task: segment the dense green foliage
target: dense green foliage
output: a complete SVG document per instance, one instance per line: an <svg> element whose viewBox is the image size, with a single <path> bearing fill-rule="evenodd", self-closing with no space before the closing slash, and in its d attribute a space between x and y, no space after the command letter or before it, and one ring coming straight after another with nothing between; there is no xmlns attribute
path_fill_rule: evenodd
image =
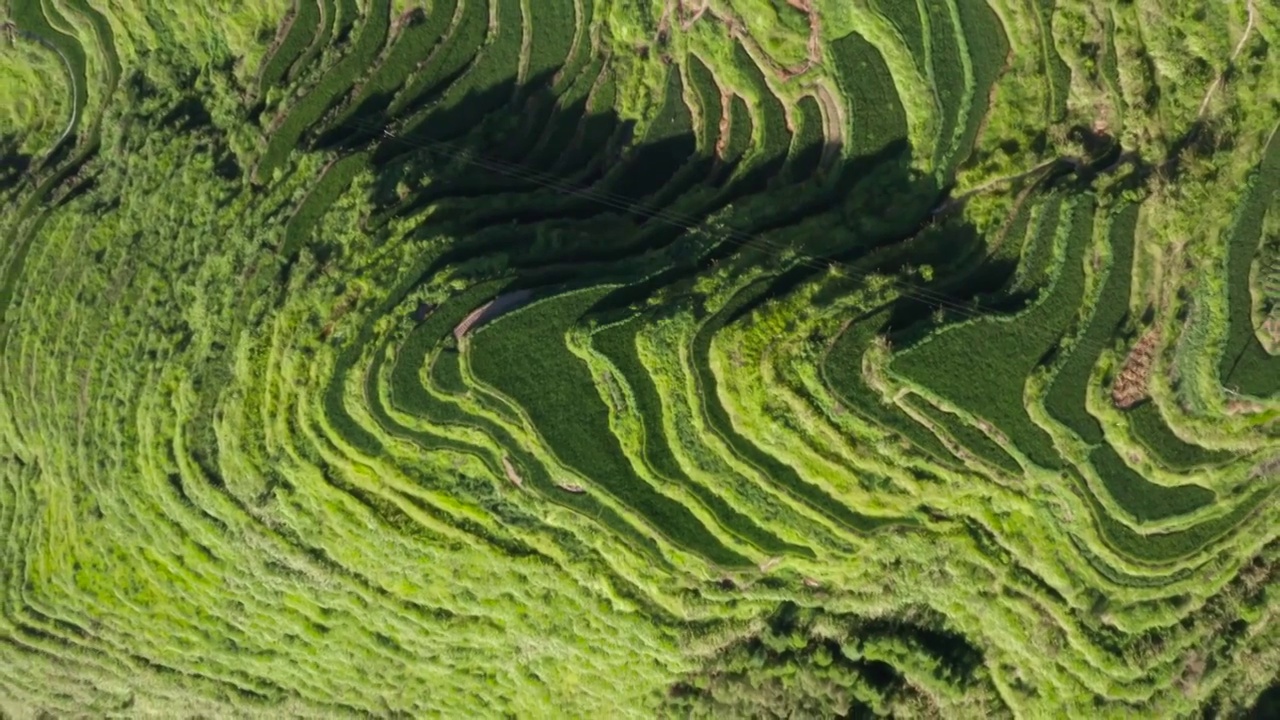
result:
<svg viewBox="0 0 1280 720"><path fill-rule="evenodd" d="M608 431L607 407L595 394L593 380L581 361L568 349L563 333L603 295L599 289L558 296L514 313L476 335L472 365L476 377L521 406L537 432L570 468L595 481L639 512L676 543L697 551L714 562L731 566L745 563L745 559L724 547L689 511L649 487L628 465L615 438Z"/></svg>
<svg viewBox="0 0 1280 720"><path fill-rule="evenodd" d="M1077 0L727 0L659 3L628 0L237 0L164 4L134 0L0 0L0 717L1235 717L1268 705L1280 648L1274 603L1280 547L1280 193L1280 72L1276 4Z"/></svg>
<svg viewBox="0 0 1280 720"><path fill-rule="evenodd" d="M1221 367L1223 384L1243 394L1265 397L1280 392L1280 360L1268 355L1257 339L1252 309L1251 272L1258 249L1266 213L1272 205L1272 200L1280 191L1280 131L1271 135L1263 156L1231 229L1227 268L1228 294L1230 305L1230 333L1222 354Z"/></svg>
<svg viewBox="0 0 1280 720"><path fill-rule="evenodd" d="M1220 464L1231 459L1233 454L1226 451L1213 451L1183 440L1171 431L1156 405L1151 403L1144 403L1127 413L1132 432L1157 459L1163 465L1173 469L1185 471L1194 469L1198 466Z"/></svg>
<svg viewBox="0 0 1280 720"><path fill-rule="evenodd" d="M823 617L820 613L788 604L776 611L762 631L731 643L671 690L664 712L676 718L757 717L766 718L882 716L937 711L919 685L969 686L980 684L973 671L981 661L981 653L955 636L938 630L904 624L898 627L854 617ZM915 658L906 676L892 662L908 656ZM922 673L926 678L912 678L911 671Z"/></svg>
<svg viewBox="0 0 1280 720"><path fill-rule="evenodd" d="M897 94L893 79L878 50L857 33L852 33L831 44L831 51L843 95L847 100L850 115L861 119L852 128L850 151L854 157L870 156L906 139L907 132L905 111Z"/></svg>
<svg viewBox="0 0 1280 720"><path fill-rule="evenodd" d="M1029 309L1009 318L979 319L953 329L944 329L898 356L894 364L895 371L935 389L952 402L991 422L1034 462L1050 469L1062 465L1051 441L1042 429L1028 422L1023 405L1024 382L1067 329L1080 302L1084 279L1083 255L1091 238L1094 204L1088 196L1082 196L1071 206L1065 206L1060 222L1047 221L1038 235L1055 232L1066 239L1054 245L1062 248L1060 266L1050 286Z"/></svg>

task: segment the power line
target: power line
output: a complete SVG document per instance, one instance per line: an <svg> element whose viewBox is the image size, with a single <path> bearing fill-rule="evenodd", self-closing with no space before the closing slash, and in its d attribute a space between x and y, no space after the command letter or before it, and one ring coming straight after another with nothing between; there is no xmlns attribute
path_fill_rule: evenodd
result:
<svg viewBox="0 0 1280 720"><path fill-rule="evenodd" d="M593 187L581 188L560 177L516 163L478 156L468 150L459 150L457 143L427 138L414 142L386 131L384 126L353 122L335 127L356 127L382 135L384 140L424 150L439 152L452 159L506 176L527 181L539 186L583 198L620 211L638 214L664 222L687 231L697 230L701 225L695 217L645 205L622 195ZM754 243L780 251L786 250L794 252L800 264L818 270L839 265L850 274L863 279L870 279L876 275L858 269L849 263L836 260L826 260L806 254L759 234L753 235L729 228L720 233L720 239L734 242L742 248ZM982 315L951 296L889 276L889 284L906 297L922 303L949 309L971 320ZM1108 341L1101 339L1092 342L1076 344L1070 351L1093 354L1104 349ZM1132 268L1113 268L1109 272L1132 272ZM1209 219L1202 217L1196 227L1198 232ZM1030 172L1042 169L1042 164ZM1081 331L1080 340L1087 333ZM1136 236L1129 241L1136 243Z"/></svg>

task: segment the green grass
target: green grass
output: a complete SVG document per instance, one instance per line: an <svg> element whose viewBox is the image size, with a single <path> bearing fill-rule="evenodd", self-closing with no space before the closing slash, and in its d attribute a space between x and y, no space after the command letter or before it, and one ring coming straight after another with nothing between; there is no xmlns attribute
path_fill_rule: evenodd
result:
<svg viewBox="0 0 1280 720"><path fill-rule="evenodd" d="M1059 121L1066 116L1071 77L1071 71L1056 47L1056 35L1053 29L1054 23L1053 17L1055 5L1054 0L1038 0L1032 4L1039 22L1038 34L1040 38L1042 56L1042 67L1047 76L1049 88L1049 101L1048 116L1051 121Z"/></svg>
<svg viewBox="0 0 1280 720"><path fill-rule="evenodd" d="M1103 429L1088 411L1085 400L1089 381L1099 353L1108 346L1111 338L1128 314L1137 226L1140 206L1129 202L1113 212L1108 236L1111 255L1110 267L1085 330L1068 350L1046 393L1045 405L1049 413L1090 444L1097 445L1104 441Z"/></svg>
<svg viewBox="0 0 1280 720"><path fill-rule="evenodd" d="M503 289L504 280L478 283L447 299L423 322L415 326L397 350L395 361L388 375L390 404L397 410L441 426L452 425L478 429L491 438L495 447L516 462L526 482L586 517L596 518L655 562L665 562L653 539L640 532L615 512L588 494L569 494L558 489L542 463L510 434L491 419L471 412L459 404L438 397L423 386L419 372L432 348L449 336L455 326L475 308L491 299ZM382 424L396 433L412 439L425 448L467 448L467 452L484 456L495 477L506 483L500 458L490 457L485 448L471 447L440 433L426 433L399 426L390 419L383 408L376 408L374 412ZM431 369L432 380L443 379L440 389L458 394L468 391L461 373L460 357L455 349L443 349Z"/></svg>
<svg viewBox="0 0 1280 720"><path fill-rule="evenodd" d="M719 90L710 69L697 56L691 55L688 60L687 70L690 80L689 84L697 99L701 116L701 122L698 129L699 145L703 153L709 155L714 149L719 138L719 127L723 112Z"/></svg>
<svg viewBox="0 0 1280 720"><path fill-rule="evenodd" d="M334 162L312 188L287 221L280 249L281 256L288 258L301 249L326 210L344 194L353 181L356 174L368 168L368 153L359 153L344 157Z"/></svg>
<svg viewBox="0 0 1280 720"><path fill-rule="evenodd" d="M790 553L815 556L809 548L784 542L773 534L764 530L746 515L736 510L707 487L690 479L680 466L661 430L662 407L657 388L642 363L635 342L635 335L642 325L643 316L636 316L625 321L611 325L592 334L591 341L594 348L606 356L622 373L637 404L627 412L640 418L644 427L644 442L642 454L645 463L663 477L677 481L691 491L712 513L720 524L762 551L771 555Z"/></svg>
<svg viewBox="0 0 1280 720"><path fill-rule="evenodd" d="M897 142L904 142L907 137L907 117L888 67L879 51L859 34L852 33L832 43L830 52L838 72L837 77L848 107L848 116L856 119L850 131L847 154L855 158L872 155Z"/></svg>
<svg viewBox="0 0 1280 720"><path fill-rule="evenodd" d="M1037 207L1036 225L1026 236L1025 245L1021 253L1018 275L1012 290L1016 292L1033 292L1048 284L1051 280L1049 273L1055 255L1055 237L1064 198L1061 193L1055 193ZM1018 234L1011 237L1016 239Z"/></svg>
<svg viewBox="0 0 1280 720"><path fill-rule="evenodd" d="M575 13L573 0L550 0L531 5L533 11L531 20L533 31L527 76L530 80L548 76L566 63L573 41L577 18Z"/></svg>
<svg viewBox="0 0 1280 720"><path fill-rule="evenodd" d="M872 0L876 11L893 25L923 72L927 71L926 65L927 61L925 30L920 14L923 9L918 0Z"/></svg>
<svg viewBox="0 0 1280 720"><path fill-rule="evenodd" d="M923 415L938 426L940 430L979 459L1010 474L1019 475L1023 472L1018 462L988 436L959 417L937 409L927 402L915 402L910 405L917 412Z"/></svg>
<svg viewBox="0 0 1280 720"><path fill-rule="evenodd" d="M1009 318L980 318L960 326L941 330L920 343L895 355L892 371L939 394L977 416L991 422L1036 464L1054 470L1063 464L1048 435L1028 420L1022 400L1025 380L1066 331L1081 300L1084 280L1083 258L1091 237L1094 202L1086 196L1077 201L1063 220L1067 234L1063 263L1053 284L1031 308Z"/></svg>
<svg viewBox="0 0 1280 720"><path fill-rule="evenodd" d="M607 176L603 186L625 202L635 202L648 198L645 205L652 206L655 200L661 203L661 195L657 198L648 197L658 193L667 193L683 179L677 175L698 151L691 112L683 97L683 82L678 72L670 72L667 77L661 107L651 120L645 133L643 143L645 150Z"/></svg>
<svg viewBox="0 0 1280 720"><path fill-rule="evenodd" d="M785 125L785 113L781 103L768 88L762 73L745 49L740 45L735 45L731 62L750 85L743 89L748 106L752 111L754 133L752 143L754 154L751 162L754 167L765 168L764 175L777 170L769 170L783 163L790 146L790 136Z"/></svg>
<svg viewBox="0 0 1280 720"><path fill-rule="evenodd" d="M74 111L70 127L73 134L78 127L88 98L87 61L84 48L76 38L53 28L46 13L52 13L56 17L61 17L56 10L42 6L41 0L13 0L8 13L11 21L22 31L31 34L43 44L54 49L67 65L72 92Z"/></svg>
<svg viewBox="0 0 1280 720"><path fill-rule="evenodd" d="M264 93L282 83L290 69L313 42L319 29L320 15L319 0L295 0L293 20L282 40L272 53L265 58L259 77L259 92Z"/></svg>
<svg viewBox="0 0 1280 720"><path fill-rule="evenodd" d="M287 81L296 82L306 77L318 58L331 41L334 28L336 7L334 0L320 0L321 23L317 28L308 46L298 59L292 64L287 74Z"/></svg>
<svg viewBox="0 0 1280 720"><path fill-rule="evenodd" d="M850 409L879 426L903 438L938 462L955 466L956 461L950 452L935 436L896 406L882 402L878 393L866 383L862 373L863 356L879 330L888 321L888 312L857 319L839 336L824 359L822 369L825 381Z"/></svg>
<svg viewBox="0 0 1280 720"><path fill-rule="evenodd" d="M1201 466L1221 464L1232 459L1236 454L1226 451L1210 450L1183 440L1173 433L1161 416L1159 408L1153 403L1147 402L1125 413L1133 434L1154 456L1161 465L1176 470L1183 471L1192 470Z"/></svg>
<svg viewBox="0 0 1280 720"><path fill-rule="evenodd" d="M1269 601L1275 594L1274 397L1232 398L1240 381L1262 393L1275 374L1254 338L1249 305L1269 303L1278 142L1264 149L1280 74L1266 56L1267 5L1178 162L1159 165L1243 30L1245 7L1031 3L812 0L821 61L794 78L778 72L809 54L806 12L783 0L692 3L505 0L325 0L282 34L292 0L167 5L137 0L14 0L0 14L14 42L0 37L0 323L0 717L314 717L829 717L1236 717L1269 684L1277 660ZM1024 154L1079 154L1068 128L1101 112L1133 161L1101 172L987 183L1040 162ZM1149 323L1167 328L1153 401L1124 412L1102 406L1119 355ZM456 340L452 328L482 303L520 288L537 298ZM842 145L814 172L831 102ZM952 203L939 187L967 156L965 200ZM443 138L471 153L463 160L416 147ZM76 108L77 130L51 150ZM1070 87L1067 64L1089 74Z"/></svg>
<svg viewBox="0 0 1280 720"><path fill-rule="evenodd" d="M429 58L425 66L417 71L391 107L392 113L423 105L464 70L473 61L486 38L488 26L489 0L457 0L464 4L464 11L459 23L448 36L447 44Z"/></svg>
<svg viewBox="0 0 1280 720"><path fill-rule="evenodd" d="M959 31L953 23L949 9L954 0L943 0L938 2L925 2L929 25L928 41L932 51L932 78L940 115L938 149L933 159L934 164L939 167L950 166L959 147L957 136L966 120L964 97L967 89L960 49L956 36Z"/></svg>
<svg viewBox="0 0 1280 720"><path fill-rule="evenodd" d="M288 110L285 120L273 133L255 171L255 177L261 182L270 181L273 172L282 165L301 140L303 133L320 119L324 114L370 65L378 53L385 39L389 23L389 0L374 0L366 13L366 21L361 27L359 36L349 54L328 70L313 89Z"/></svg>
<svg viewBox="0 0 1280 720"><path fill-rule="evenodd" d="M1119 94L1121 90L1121 81L1119 71L1116 46L1114 35L1114 21L1109 12L1105 18L1106 26L1109 31L1105 33L1105 45L1101 53L1099 64L1102 76L1113 93Z"/></svg>
<svg viewBox="0 0 1280 720"><path fill-rule="evenodd" d="M1101 445L1090 454L1089 461L1105 484L1107 491L1120 507L1141 521L1158 521L1195 511L1210 505L1215 499L1214 493L1201 486L1191 484L1168 487L1152 483L1130 467L1110 445Z"/></svg>
<svg viewBox="0 0 1280 720"><path fill-rule="evenodd" d="M346 123L359 126L369 123L373 114L381 114L393 100L396 93L411 76L418 62L425 59L435 49L446 33L458 0L443 0L435 4L424 20L409 24L398 33L386 56L365 83L361 92L351 100L334 121L330 129L338 129Z"/></svg>
<svg viewBox="0 0 1280 720"><path fill-rule="evenodd" d="M732 299L713 316L704 321L692 343L691 354L702 399L702 409L708 422L736 454L756 467L781 488L819 512L832 518L854 531L864 533L871 532L884 527L907 522L892 518L873 517L850 510L836 501L820 488L804 480L794 469L767 452L758 448L735 430L726 410L717 399L717 381L707 360L713 336L739 309L757 300L762 292L767 289L767 284L757 283L735 294Z"/></svg>
<svg viewBox="0 0 1280 720"><path fill-rule="evenodd" d="M440 389L445 392L459 396L468 390L461 368L462 359L459 351L452 348L445 348L437 356L435 362L431 364L430 375L431 381Z"/></svg>
<svg viewBox="0 0 1280 720"><path fill-rule="evenodd" d="M547 128L539 141L521 161L522 165L538 170L549 168L562 159L566 148L572 145L586 114L588 95L602 65L599 59L585 66L564 93L558 96Z"/></svg>
<svg viewBox="0 0 1280 720"><path fill-rule="evenodd" d="M122 70L121 64L115 42L115 34L106 16L88 3L88 0L68 0L68 6L78 14L87 18L93 27L98 47L107 65L107 75L106 90L113 90L119 80Z"/></svg>
<svg viewBox="0 0 1280 720"><path fill-rule="evenodd" d="M465 421L469 415L455 404L438 399L422 386L419 374L433 348L447 337L452 331L471 311L500 294L504 284L501 280L474 284L464 291L450 297L430 314L427 319L413 328L397 348L395 362L389 375L390 395L393 405L403 412L439 423ZM460 366L455 359L452 363L458 374L458 382L462 383ZM457 350L442 350L442 355L457 356ZM447 389L454 391L460 389L454 386Z"/></svg>
<svg viewBox="0 0 1280 720"><path fill-rule="evenodd" d="M787 170L792 182L803 182L810 179L817 170L823 151L825 139L821 111L816 100L810 96L804 96L797 105L796 118L799 126L793 135Z"/></svg>
<svg viewBox="0 0 1280 720"><path fill-rule="evenodd" d="M575 19L578 34L576 44L557 71L557 77L553 85L553 91L557 94L561 94L567 90L571 84L577 82L577 77L588 69L601 56L594 51L589 29L595 25L594 3L581 3L581 16Z"/></svg>
<svg viewBox="0 0 1280 720"><path fill-rule="evenodd" d="M405 133L411 138L417 133L431 140L448 139L465 133L514 98L515 85L520 53L523 21L519 0L489 0L497 3L497 34L489 37L488 42L465 74L449 87L437 104L433 105L420 123L411 124Z"/></svg>
<svg viewBox="0 0 1280 720"><path fill-rule="evenodd" d="M1271 137L1236 218L1231 232L1227 268L1229 311L1229 335L1223 351L1220 368L1223 385L1236 392L1266 398L1280 392L1280 358L1269 355L1257 340L1252 317L1252 295L1250 287L1250 274L1268 208L1280 185L1280 132L1274 132Z"/></svg>
<svg viewBox="0 0 1280 720"><path fill-rule="evenodd" d="M1222 536L1245 519L1248 515L1264 505L1273 493L1274 488L1264 488L1255 491L1240 501L1232 511L1216 519L1200 523L1186 530L1140 536L1111 517L1095 499L1090 499L1104 535L1112 546L1135 559L1150 563L1165 563L1190 556Z"/></svg>
<svg viewBox="0 0 1280 720"><path fill-rule="evenodd" d="M714 563L729 566L747 565L750 561L726 547L688 509L653 489L627 463L616 438L608 432L608 410L596 393L592 376L582 360L575 356L565 344L565 332L609 289L597 288L549 299L508 315L478 331L472 341L470 363L476 377L519 404L550 448L570 467L584 474L602 489L628 505L679 546L702 555Z"/></svg>

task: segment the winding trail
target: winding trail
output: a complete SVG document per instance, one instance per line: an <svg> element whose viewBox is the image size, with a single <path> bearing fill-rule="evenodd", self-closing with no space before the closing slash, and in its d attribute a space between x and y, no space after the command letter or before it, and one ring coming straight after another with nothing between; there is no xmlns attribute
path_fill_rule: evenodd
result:
<svg viewBox="0 0 1280 720"><path fill-rule="evenodd" d="M505 313L520 307L532 298L533 294L531 290L519 290L503 295L480 306L467 315L455 328L453 333L457 341L461 342L464 336L474 327L482 323L492 320Z"/></svg>
<svg viewBox="0 0 1280 720"><path fill-rule="evenodd" d="M1043 171L1064 160L1063 158L1054 158L1038 164L1027 170L1012 174L990 179L951 198L936 208L933 212L936 215L944 213L973 196L987 191L1001 184L1011 183Z"/></svg>
<svg viewBox="0 0 1280 720"><path fill-rule="evenodd" d="M1248 20L1243 35L1237 43L1230 57L1226 68L1221 71L1210 85L1199 107L1196 117L1197 121L1202 120L1207 112L1211 100L1223 83L1227 71L1235 62L1250 38L1256 26L1257 15L1256 0L1247 0L1247 6Z"/></svg>
<svg viewBox="0 0 1280 720"><path fill-rule="evenodd" d="M817 101L822 109L824 124L824 143L823 154L820 160L819 167L824 168L830 168L835 157L841 153L845 144L844 133L847 121L843 104L837 101L831 90L826 84L820 82L815 84L813 96Z"/></svg>

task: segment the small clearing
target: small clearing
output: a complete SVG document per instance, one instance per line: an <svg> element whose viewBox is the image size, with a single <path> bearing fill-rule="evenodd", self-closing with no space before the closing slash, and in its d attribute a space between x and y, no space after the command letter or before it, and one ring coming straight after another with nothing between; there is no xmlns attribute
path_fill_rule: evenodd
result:
<svg viewBox="0 0 1280 720"><path fill-rule="evenodd" d="M502 463L506 476L512 484L519 488L523 487L523 479L508 456L503 456Z"/></svg>
<svg viewBox="0 0 1280 720"><path fill-rule="evenodd" d="M1148 398L1148 382L1156 348L1159 338L1159 333L1153 329L1147 333L1135 346L1125 360L1123 367L1112 388L1112 399L1115 406L1122 409L1127 409Z"/></svg>
<svg viewBox="0 0 1280 720"><path fill-rule="evenodd" d="M465 317L455 328L453 332L455 339L460 342L465 335L476 326L492 320L501 315L522 305L532 297L532 290L519 290L499 297L478 307Z"/></svg>

